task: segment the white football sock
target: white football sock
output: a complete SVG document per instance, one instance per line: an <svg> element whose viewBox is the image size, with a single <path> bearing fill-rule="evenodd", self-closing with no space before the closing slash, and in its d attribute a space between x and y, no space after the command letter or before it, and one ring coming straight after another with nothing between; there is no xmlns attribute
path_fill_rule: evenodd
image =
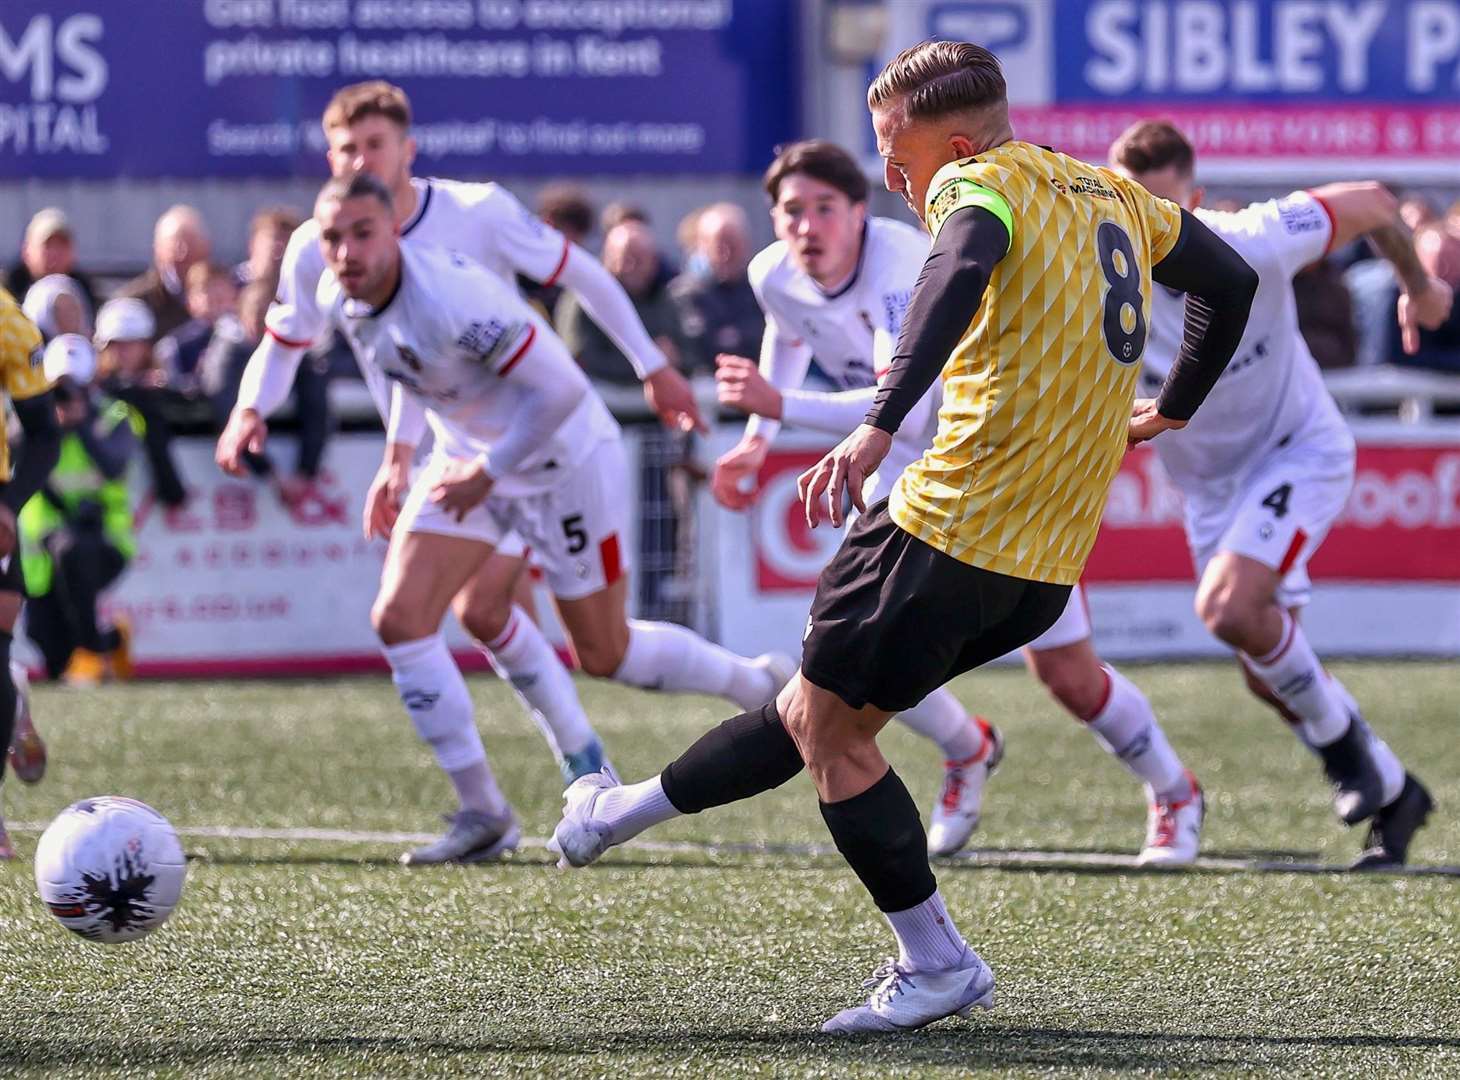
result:
<svg viewBox="0 0 1460 1080"><path fill-rule="evenodd" d="M597 799L594 805L594 819L608 826L610 843L617 845L653 826L681 815L664 793L660 777L656 776L635 784L623 785L609 789Z"/></svg>
<svg viewBox="0 0 1460 1080"><path fill-rule="evenodd" d="M932 692L916 705L898 714L898 719L911 729L936 743L940 748L946 760L959 762L978 756L983 748L985 740L981 729L946 686Z"/></svg>
<svg viewBox="0 0 1460 1080"><path fill-rule="evenodd" d="M1084 722L1097 742L1147 785L1151 797L1186 798L1191 794L1184 766L1170 745L1147 698L1133 683L1109 665L1101 665L1111 684L1105 704L1095 716Z"/></svg>
<svg viewBox="0 0 1460 1080"><path fill-rule="evenodd" d="M499 676L509 683L559 755L578 753L596 739L596 735L587 718L570 675L539 628L521 607L514 606L506 626L497 638L481 647Z"/></svg>
<svg viewBox="0 0 1460 1080"><path fill-rule="evenodd" d="M506 811L506 803L487 764L485 751L475 724L471 698L460 671L440 633L430 637L381 648L391 668L394 684L419 736L430 745L440 767L450 775L464 806L494 812Z"/></svg>
<svg viewBox="0 0 1460 1080"><path fill-rule="evenodd" d="M681 692L695 692L728 698L746 710L757 708L771 700L781 688L768 670L705 640L691 630L675 624L629 620L630 639L624 657L613 678L617 681L642 688Z"/></svg>
<svg viewBox="0 0 1460 1080"><path fill-rule="evenodd" d="M1302 738L1312 747L1327 746L1343 736L1349 725L1350 715L1341 697L1334 689L1301 628L1285 609L1281 613L1283 631L1278 646L1267 656L1258 658L1243 654L1252 672L1299 718Z"/></svg>
<svg viewBox="0 0 1460 1080"><path fill-rule="evenodd" d="M1383 804L1387 805L1397 798L1402 791L1406 775L1405 768L1392 749L1370 727L1369 732L1373 760L1381 779ZM1329 679L1332 688L1352 716L1359 717L1361 713L1357 701L1340 681L1330 674Z"/></svg>
<svg viewBox="0 0 1460 1080"><path fill-rule="evenodd" d="M915 907L900 912L884 913L897 939L899 948L898 965L910 973L946 971L963 964L968 952L967 944L952 922L939 891L935 890L931 897Z"/></svg>

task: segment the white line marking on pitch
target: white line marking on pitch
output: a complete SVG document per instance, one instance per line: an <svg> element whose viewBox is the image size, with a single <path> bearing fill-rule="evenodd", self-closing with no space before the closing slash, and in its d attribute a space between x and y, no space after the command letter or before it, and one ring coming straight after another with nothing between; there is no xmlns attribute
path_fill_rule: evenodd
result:
<svg viewBox="0 0 1460 1080"><path fill-rule="evenodd" d="M233 826L191 826L176 829L180 836L217 839L293 841L321 841L342 843L403 845L429 843L439 838L438 834L318 828L264 828ZM935 864L963 863L988 867L1040 866L1086 868L1139 869L1135 855L1100 852L1069 852L1011 849L967 850ZM669 854L791 856L820 859L839 856L834 846L821 844L670 841L634 840L623 846L631 849ZM1192 869L1231 872L1333 873L1346 869L1342 864L1279 860L1201 857L1193 865ZM1425 876L1460 876L1460 866L1417 866L1401 867L1389 872ZM9 825L12 832L39 833L47 826L28 821ZM546 850L547 838L523 837L520 847Z"/></svg>

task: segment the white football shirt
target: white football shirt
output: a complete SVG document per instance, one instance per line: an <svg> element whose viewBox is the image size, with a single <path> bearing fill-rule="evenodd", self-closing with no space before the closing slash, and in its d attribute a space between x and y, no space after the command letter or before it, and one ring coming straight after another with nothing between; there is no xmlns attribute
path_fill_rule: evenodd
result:
<svg viewBox="0 0 1460 1080"><path fill-rule="evenodd" d="M618 427L576 363L539 315L502 279L458 252L419 244L401 245L402 271L398 291L378 309L345 296L332 272L323 272L312 306L344 333L373 389L395 382L424 405L441 453L468 459L487 452L512 426L525 392L504 377L520 362L552 366L551 378L580 398L572 413L516 469L496 477L495 495L533 494L550 489L605 438L618 436Z"/></svg>
<svg viewBox="0 0 1460 1080"><path fill-rule="evenodd" d="M1296 192L1281 199L1256 203L1234 213L1197 209L1196 216L1236 250L1259 275L1259 284L1243 336L1226 370L1185 428L1153 441L1158 456L1179 486L1241 476L1283 442L1296 436L1347 431L1344 421L1323 383L1320 371L1300 332L1291 279L1297 271L1325 255L1332 233L1332 219L1320 200L1306 192ZM1142 389L1154 395L1169 371L1182 342L1185 297L1155 284L1149 335L1143 356Z"/></svg>
<svg viewBox="0 0 1460 1080"><path fill-rule="evenodd" d="M509 282L517 272L551 285L566 264L570 246L564 237L530 212L513 195L496 184L412 178L418 201L414 213L401 227L402 247L434 246L459 251ZM317 305L317 288L327 270L319 243L319 226L310 218L293 232L284 254L277 296L266 317L267 332L285 345L302 348L315 343L327 326L327 316Z"/></svg>
<svg viewBox="0 0 1460 1080"><path fill-rule="evenodd" d="M838 389L859 389L873 384L878 373L888 366L914 286L930 247L930 238L920 230L890 219L868 218L858 264L850 281L830 294L792 264L785 242L777 241L758 253L749 266L749 280L767 320L767 330L787 344L808 346L819 368Z"/></svg>

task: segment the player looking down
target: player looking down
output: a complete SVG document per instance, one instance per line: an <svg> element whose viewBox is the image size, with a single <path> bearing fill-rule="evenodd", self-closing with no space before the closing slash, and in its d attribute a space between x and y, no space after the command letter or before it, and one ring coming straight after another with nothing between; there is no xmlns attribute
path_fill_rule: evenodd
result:
<svg viewBox="0 0 1460 1080"><path fill-rule="evenodd" d="M889 190L900 192L934 237L890 365L863 424L799 480L809 524L841 523L844 496L863 511L820 576L799 673L772 703L713 728L657 777L628 786L602 771L570 785L554 841L567 864L582 865L658 821L754 796L808 769L832 838L894 930L899 955L874 971L867 1003L835 1015L822 1029L833 1032L899 1031L993 1004L994 974L958 933L937 889L915 804L875 742L888 720L955 676L1031 642L1056 622L1088 558L1110 485L1127 445L1185 425L1225 367L1244 328L1257 275L1193 216L1109 171L1013 138L1003 75L993 54L974 44L941 41L919 44L891 60L867 94ZM1153 280L1188 293L1187 336L1157 399L1132 403ZM941 375L944 397L932 446L900 475L889 499L865 508L862 484L883 464L895 434Z"/></svg>
<svg viewBox="0 0 1460 1080"><path fill-rule="evenodd" d="M764 176L777 240L751 260L748 276L767 320L759 368L747 358L721 355L717 372L720 402L752 413L741 442L718 461L712 490L723 503L737 509L752 499L741 486L757 474L781 421L843 437L857 426L875 399L877 379L887 373L908 302L929 250L927 234L892 220L866 216L867 182L848 152L828 142L810 141L787 146ZM1099 743L1145 785L1150 811L1142 865L1189 864L1198 853L1204 806L1200 788L1172 749L1144 693L1095 654L1083 591L1077 585L1057 622L1024 650L1029 667L1063 706L1089 729ZM964 846L980 820L984 783L1003 757L1003 736L982 718L969 717L950 690L940 686L898 719L939 745L945 760L944 783L930 816L928 843L932 855L950 855ZM888 496L897 477L933 443L943 388L936 381L901 425L886 459L868 481L862 497L869 506ZM800 389L814 355L820 370L841 390L829 393Z"/></svg>

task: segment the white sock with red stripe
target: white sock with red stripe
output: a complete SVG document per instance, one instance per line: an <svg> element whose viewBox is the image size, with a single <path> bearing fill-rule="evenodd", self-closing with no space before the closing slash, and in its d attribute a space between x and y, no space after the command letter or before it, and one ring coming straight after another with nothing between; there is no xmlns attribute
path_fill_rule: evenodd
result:
<svg viewBox="0 0 1460 1080"><path fill-rule="evenodd" d="M1301 736L1311 747L1328 746L1344 735L1350 723L1350 713L1342 697L1335 689L1299 625L1286 610L1281 610L1282 632L1278 646L1265 657L1256 657L1243 654L1252 673L1264 683L1300 721Z"/></svg>
<svg viewBox="0 0 1460 1080"><path fill-rule="evenodd" d="M1104 704L1094 716L1083 721L1098 743L1145 783L1150 797L1180 800L1191 796L1190 784L1185 767L1170 745L1147 698L1130 680L1108 665L1101 665L1109 681L1109 690Z"/></svg>
<svg viewBox="0 0 1460 1080"><path fill-rule="evenodd" d="M571 676L542 632L522 608L514 605L506 627L497 638L481 647L499 676L509 683L559 753L565 755L579 752L596 738L576 692Z"/></svg>
<svg viewBox="0 0 1460 1080"><path fill-rule="evenodd" d="M948 688L939 688L928 695L915 706L898 714L898 719L915 732L935 742L940 748L946 760L959 762L976 757L983 751L986 741L982 730Z"/></svg>
<svg viewBox="0 0 1460 1080"><path fill-rule="evenodd" d="M747 710L757 708L772 699L781 688L768 670L705 640L691 630L675 624L629 620L630 639L623 659L613 678L617 681L647 689L708 694L728 698Z"/></svg>

